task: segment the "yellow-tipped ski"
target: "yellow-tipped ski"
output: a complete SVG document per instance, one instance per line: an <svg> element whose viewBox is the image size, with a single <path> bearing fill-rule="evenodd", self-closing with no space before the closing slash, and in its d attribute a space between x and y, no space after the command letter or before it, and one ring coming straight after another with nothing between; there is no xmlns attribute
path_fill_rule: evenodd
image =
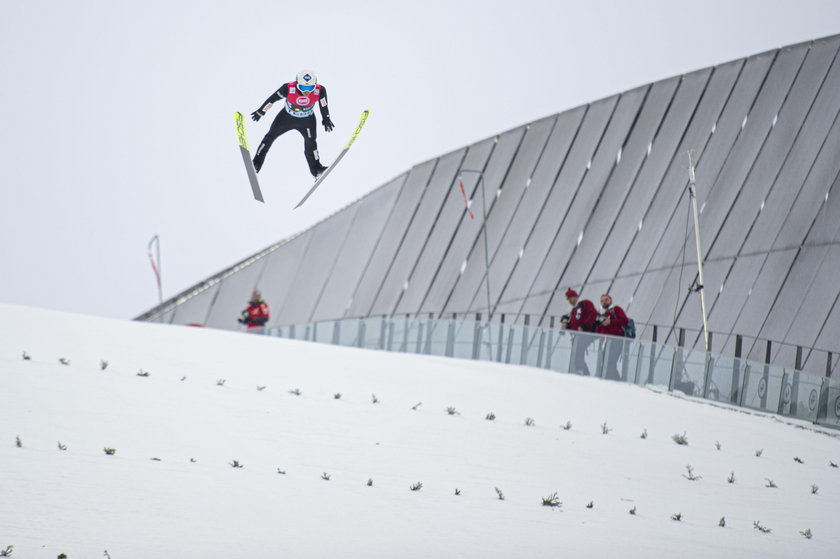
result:
<svg viewBox="0 0 840 559"><path fill-rule="evenodd" d="M239 112L235 112L234 116L235 118L237 136L238 136L239 145L247 150L249 150L244 122L244 118L243 114Z"/></svg>
<svg viewBox="0 0 840 559"><path fill-rule="evenodd" d="M364 110L362 114L359 122L357 126L350 139L346 145L344 149L349 149L356 139L360 133L365 124L370 112L369 110Z"/></svg>
<svg viewBox="0 0 840 559"><path fill-rule="evenodd" d="M361 115L359 122L357 126L346 145L336 158L318 178L308 192L303 197L295 207L296 208L300 207L309 197L344 156L357 138L365 124L370 112L369 110L364 110Z"/></svg>

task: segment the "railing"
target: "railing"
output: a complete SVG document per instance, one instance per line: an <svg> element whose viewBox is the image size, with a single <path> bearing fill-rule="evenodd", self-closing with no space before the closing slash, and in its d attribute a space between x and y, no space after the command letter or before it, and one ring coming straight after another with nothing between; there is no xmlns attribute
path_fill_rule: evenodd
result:
<svg viewBox="0 0 840 559"><path fill-rule="evenodd" d="M265 334L285 338L388 351L441 356L525 365L561 372L569 372L643 385L656 385L692 396L742 407L797 418L833 428L840 428L840 382L830 378L753 361L653 342L548 328L487 322L407 317L351 319L268 328Z"/></svg>

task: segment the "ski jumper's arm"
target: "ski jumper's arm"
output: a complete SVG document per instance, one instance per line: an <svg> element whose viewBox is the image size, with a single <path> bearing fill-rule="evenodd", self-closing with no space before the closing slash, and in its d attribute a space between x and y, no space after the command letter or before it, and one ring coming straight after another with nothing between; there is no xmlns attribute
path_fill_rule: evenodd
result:
<svg viewBox="0 0 840 559"><path fill-rule="evenodd" d="M330 119L328 104L327 91L323 84L320 88L319 108L322 117L322 121Z"/></svg>
<svg viewBox="0 0 840 559"><path fill-rule="evenodd" d="M284 84L277 90L268 98L264 102L256 112L260 113L260 116L263 116L271 107L275 103L285 98L288 94L288 84Z"/></svg>

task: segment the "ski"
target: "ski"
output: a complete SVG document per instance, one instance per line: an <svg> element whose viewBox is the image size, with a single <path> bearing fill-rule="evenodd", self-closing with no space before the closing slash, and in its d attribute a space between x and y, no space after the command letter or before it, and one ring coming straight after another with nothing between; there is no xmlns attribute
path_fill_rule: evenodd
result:
<svg viewBox="0 0 840 559"><path fill-rule="evenodd" d="M343 149L336 158L315 181L313 185L307 193L303 197L295 207L295 210L302 205L318 187L344 156L355 141L365 124L370 112L369 110L363 110L360 120L350 139Z"/></svg>
<svg viewBox="0 0 840 559"><path fill-rule="evenodd" d="M239 112L235 112L235 121L240 150L247 172L254 198L260 202L264 202L261 191L248 146L243 114Z"/></svg>

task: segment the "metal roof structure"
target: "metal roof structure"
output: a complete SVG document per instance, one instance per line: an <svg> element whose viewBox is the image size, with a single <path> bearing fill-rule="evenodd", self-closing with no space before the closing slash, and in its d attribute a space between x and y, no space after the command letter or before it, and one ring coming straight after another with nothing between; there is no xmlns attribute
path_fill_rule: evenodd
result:
<svg viewBox="0 0 840 559"><path fill-rule="evenodd" d="M688 190L688 151L695 162L709 327L717 353L732 353L738 335L745 344L745 358L791 363L796 359L814 371L832 370L840 350L840 236L840 35L773 50L653 83L541 119L421 163L300 234L280 242L181 293L137 319L238 330L236 319L253 289L259 288L272 308L271 326L358 317L406 315L471 317L480 312L485 319L544 325L570 310L563 293L570 286L591 300L606 292L637 322L640 337L651 339L653 327L687 329L687 346L702 345L702 319L698 297L687 289L697 272Z"/></svg>

